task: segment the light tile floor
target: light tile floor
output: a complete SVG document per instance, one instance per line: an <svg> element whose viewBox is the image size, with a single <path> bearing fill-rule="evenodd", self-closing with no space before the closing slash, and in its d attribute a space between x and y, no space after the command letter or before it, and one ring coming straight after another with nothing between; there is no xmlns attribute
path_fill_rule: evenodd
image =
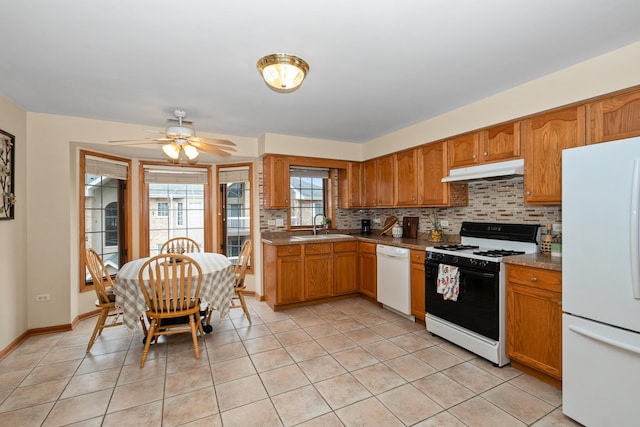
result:
<svg viewBox="0 0 640 427"><path fill-rule="evenodd" d="M548 426L577 425L561 413L561 391L510 367L496 368L490 363L427 332L423 324L410 322L365 300L356 298L275 313L265 304L249 298L254 323L250 326L241 310L233 310L229 318L214 324L214 331L200 340L201 358L196 361L188 334L171 336L152 346L144 368L138 368L143 346L141 333L121 327L108 329L99 337L90 353L84 352L96 318L83 321L71 332L31 337L0 363L0 426L179 426L412 426Z"/></svg>

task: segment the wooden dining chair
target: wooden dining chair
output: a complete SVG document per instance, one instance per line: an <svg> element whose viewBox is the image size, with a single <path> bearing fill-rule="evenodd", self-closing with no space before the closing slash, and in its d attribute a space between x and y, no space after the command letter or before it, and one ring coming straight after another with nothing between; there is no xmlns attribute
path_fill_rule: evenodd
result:
<svg viewBox="0 0 640 427"><path fill-rule="evenodd" d="M199 296L202 278L202 271L198 263L186 255L171 253L162 254L152 257L143 264L139 273L139 282L147 307L146 315L150 323L141 360L140 367L143 367L147 357L150 344L160 336L191 332L196 360L199 359L199 352L197 332L204 336L199 313L200 309Z"/></svg>
<svg viewBox="0 0 640 427"><path fill-rule="evenodd" d="M181 254L188 253L200 252L200 248L197 242L191 238L185 237L176 237L166 241L161 247L160 252L161 253Z"/></svg>
<svg viewBox="0 0 640 427"><path fill-rule="evenodd" d="M115 303L115 295L113 292L113 282L100 256L91 248L85 250L85 256L86 266L92 278L97 298L94 304L101 310L86 350L88 353L93 345L98 335L100 335L105 328L122 325L122 311Z"/></svg>
<svg viewBox="0 0 640 427"><path fill-rule="evenodd" d="M235 282L234 296L231 303L231 308L242 308L250 324L251 324L251 317L244 298L244 292L246 288L245 283L245 276L248 265L252 256L252 241L249 239L244 242L235 266L236 284Z"/></svg>

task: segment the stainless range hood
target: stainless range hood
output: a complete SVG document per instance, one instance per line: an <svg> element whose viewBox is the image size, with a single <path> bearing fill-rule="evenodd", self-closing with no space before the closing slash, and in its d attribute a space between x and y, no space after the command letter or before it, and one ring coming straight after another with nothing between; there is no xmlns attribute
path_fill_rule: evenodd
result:
<svg viewBox="0 0 640 427"><path fill-rule="evenodd" d="M508 178L512 176L523 175L524 173L524 159L517 159L503 162L492 163L463 168L451 169L449 176L442 178L442 183L451 182L463 181L482 180L487 180L491 178Z"/></svg>

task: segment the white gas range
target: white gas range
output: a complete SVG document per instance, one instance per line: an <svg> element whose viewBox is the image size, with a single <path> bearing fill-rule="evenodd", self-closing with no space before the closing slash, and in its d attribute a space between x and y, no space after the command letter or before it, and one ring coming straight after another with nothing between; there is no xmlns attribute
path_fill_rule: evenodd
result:
<svg viewBox="0 0 640 427"><path fill-rule="evenodd" d="M427 248L425 265L426 323L427 330L491 361L498 366L503 366L510 362L506 355L505 288L504 257L537 252L540 233L540 226L536 224L514 224L463 222L460 233L462 242L458 245L449 245Z"/></svg>

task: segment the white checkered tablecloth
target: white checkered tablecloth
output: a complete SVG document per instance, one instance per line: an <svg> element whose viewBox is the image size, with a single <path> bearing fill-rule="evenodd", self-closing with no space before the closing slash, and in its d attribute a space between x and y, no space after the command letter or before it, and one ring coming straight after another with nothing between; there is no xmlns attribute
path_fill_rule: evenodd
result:
<svg viewBox="0 0 640 427"><path fill-rule="evenodd" d="M221 319L228 314L231 300L234 293L235 280L234 267L225 255L214 253L192 253L187 255L193 259L200 265L203 275L200 293L200 298L203 303L207 303L218 311ZM140 327L139 318L146 313L146 304L138 280L139 271L142 266L149 258L142 258L128 262L119 269L114 282L114 292L116 296L116 304L123 309L123 323L132 330Z"/></svg>

